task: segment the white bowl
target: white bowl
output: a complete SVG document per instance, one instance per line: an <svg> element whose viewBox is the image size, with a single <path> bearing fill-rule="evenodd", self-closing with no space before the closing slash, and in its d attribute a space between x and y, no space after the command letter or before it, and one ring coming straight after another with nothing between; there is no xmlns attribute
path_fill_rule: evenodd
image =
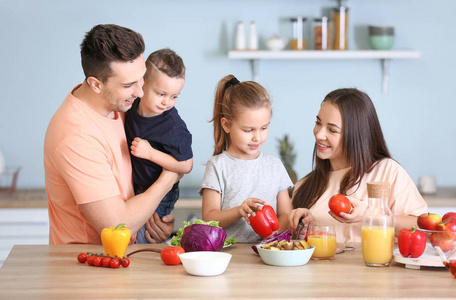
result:
<svg viewBox="0 0 456 300"><path fill-rule="evenodd" d="M213 276L221 274L225 271L229 263L232 256L231 254L222 252L204 251L195 251L193 252L188 252L184 253L179 256L184 267L187 273L198 276Z"/></svg>
<svg viewBox="0 0 456 300"><path fill-rule="evenodd" d="M309 249L301 250L273 250L265 249L261 247L257 247L259 254L264 263L275 266L299 266L307 264L313 253L315 248L312 244Z"/></svg>
<svg viewBox="0 0 456 300"><path fill-rule="evenodd" d="M273 36L273 37L267 40L266 41L266 48L272 51L279 51L284 50L287 44L287 39L278 37L277 36Z"/></svg>

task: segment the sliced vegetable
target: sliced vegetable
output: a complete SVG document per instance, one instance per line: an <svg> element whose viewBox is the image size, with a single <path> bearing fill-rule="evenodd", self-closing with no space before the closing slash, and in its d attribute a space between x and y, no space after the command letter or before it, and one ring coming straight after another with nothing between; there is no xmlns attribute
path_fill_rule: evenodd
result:
<svg viewBox="0 0 456 300"><path fill-rule="evenodd" d="M259 235L264 238L269 236L275 231L279 229L279 222L274 210L272 206L268 205L264 205L261 209L257 210L256 208L251 208L255 211L255 215L252 214L249 218L251 226L255 232Z"/></svg>
<svg viewBox="0 0 456 300"><path fill-rule="evenodd" d="M261 241L261 242L257 244L252 246L253 251L258 254L257 246L258 247L275 241L279 242L283 240L290 242L292 234L292 230L290 229L279 233L275 233Z"/></svg>

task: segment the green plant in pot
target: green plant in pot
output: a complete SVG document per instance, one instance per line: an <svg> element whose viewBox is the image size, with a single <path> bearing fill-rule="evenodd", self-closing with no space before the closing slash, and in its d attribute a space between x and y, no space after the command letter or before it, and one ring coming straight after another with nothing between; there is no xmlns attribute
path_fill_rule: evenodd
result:
<svg viewBox="0 0 456 300"><path fill-rule="evenodd" d="M285 167L287 172L293 183L294 185L297 181L297 175L293 168L296 158L296 153L294 149L294 146L289 137L286 133L282 139L278 138L277 140L279 144L278 145L279 155L281 160ZM293 189L289 189L290 198L291 197L293 192Z"/></svg>

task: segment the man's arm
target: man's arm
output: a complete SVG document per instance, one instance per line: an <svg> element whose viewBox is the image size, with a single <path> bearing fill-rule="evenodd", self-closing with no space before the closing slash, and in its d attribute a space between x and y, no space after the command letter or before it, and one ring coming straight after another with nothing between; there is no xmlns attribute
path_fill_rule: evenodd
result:
<svg viewBox="0 0 456 300"><path fill-rule="evenodd" d="M150 186L144 193L135 196L125 201L120 196L117 196L89 203L80 205L81 209L89 221L100 234L103 228L114 226L124 222L132 233L136 233L146 222L153 214L159 203L172 187L183 175L164 170L155 183Z"/></svg>

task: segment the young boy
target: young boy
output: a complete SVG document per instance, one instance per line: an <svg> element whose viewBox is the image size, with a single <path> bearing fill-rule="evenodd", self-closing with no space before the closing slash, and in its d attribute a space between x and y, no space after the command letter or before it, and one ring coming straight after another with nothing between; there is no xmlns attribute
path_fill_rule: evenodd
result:
<svg viewBox="0 0 456 300"><path fill-rule="evenodd" d="M144 77L143 97L135 101L131 109L126 113L125 128L128 143L131 149L131 157L133 173L133 179L135 194L140 194L156 181L160 175L163 168L177 173L186 174L192 170L193 162L193 155L191 146L192 140L191 134L187 129L185 122L181 119L175 106L178 97L185 83L185 67L181 58L173 51L169 49L162 49L151 53L146 62L147 71ZM170 213L173 209L175 203L179 197L178 183L176 183L171 190L161 201L156 210L160 218ZM145 225L137 232L136 243L148 243L144 236Z"/></svg>

